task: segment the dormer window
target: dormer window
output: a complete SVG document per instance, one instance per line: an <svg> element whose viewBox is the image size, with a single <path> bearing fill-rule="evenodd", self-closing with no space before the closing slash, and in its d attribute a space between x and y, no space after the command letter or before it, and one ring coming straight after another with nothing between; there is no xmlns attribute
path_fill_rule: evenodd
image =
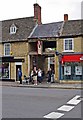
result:
<svg viewBox="0 0 83 120"><path fill-rule="evenodd" d="M17 27L14 25L16 24L12 24L10 28L10 34L15 34L16 33Z"/></svg>

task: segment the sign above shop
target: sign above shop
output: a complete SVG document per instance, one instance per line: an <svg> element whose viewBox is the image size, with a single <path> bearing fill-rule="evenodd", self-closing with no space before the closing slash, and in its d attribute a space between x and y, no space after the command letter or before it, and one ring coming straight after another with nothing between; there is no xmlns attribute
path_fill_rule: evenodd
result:
<svg viewBox="0 0 83 120"><path fill-rule="evenodd" d="M22 58L17 59L12 56L2 56L4 57L0 57L0 62L24 62L24 59Z"/></svg>
<svg viewBox="0 0 83 120"><path fill-rule="evenodd" d="M77 55L73 54L71 55L65 55L62 57L62 61L65 62L78 62L83 61L83 54L77 54L79 55L75 54Z"/></svg>

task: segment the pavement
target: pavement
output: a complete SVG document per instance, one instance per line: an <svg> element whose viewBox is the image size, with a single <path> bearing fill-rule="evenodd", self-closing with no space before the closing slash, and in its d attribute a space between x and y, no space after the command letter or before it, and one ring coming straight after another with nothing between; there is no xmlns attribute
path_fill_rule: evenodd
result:
<svg viewBox="0 0 83 120"><path fill-rule="evenodd" d="M48 83L44 82L40 84L38 82L38 85L35 85L31 83L30 84L26 83L21 84L18 82L12 82L6 81L8 82L4 81L0 81L0 86L4 86L17 87L22 87L35 88L50 88L63 89L83 89L83 84L79 83L75 83L71 84L67 83L68 84L62 83Z"/></svg>

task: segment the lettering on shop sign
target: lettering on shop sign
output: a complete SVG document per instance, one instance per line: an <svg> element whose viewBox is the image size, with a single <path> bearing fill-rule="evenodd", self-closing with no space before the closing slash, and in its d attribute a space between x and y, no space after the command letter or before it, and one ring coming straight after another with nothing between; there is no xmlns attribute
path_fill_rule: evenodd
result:
<svg viewBox="0 0 83 120"><path fill-rule="evenodd" d="M83 60L83 56L81 56L80 60Z"/></svg>

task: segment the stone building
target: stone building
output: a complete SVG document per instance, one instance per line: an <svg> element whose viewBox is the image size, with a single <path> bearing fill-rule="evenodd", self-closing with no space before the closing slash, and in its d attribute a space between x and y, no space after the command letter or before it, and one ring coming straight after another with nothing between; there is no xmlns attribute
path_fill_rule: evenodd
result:
<svg viewBox="0 0 83 120"><path fill-rule="evenodd" d="M56 81L63 82L69 81L70 82L81 82L82 79L83 81L83 52L82 48L83 42L83 37L82 26L83 20L68 20L68 16L66 13L64 16L64 21L42 24L41 19L41 8L38 4L34 4L34 16L32 17L20 18L16 19L6 20L0 22L0 78L4 80L17 80L17 70L19 67L22 71L24 77L24 75L28 76L33 68L35 66L42 69L47 74L47 70L51 67L53 69L55 78Z"/></svg>

